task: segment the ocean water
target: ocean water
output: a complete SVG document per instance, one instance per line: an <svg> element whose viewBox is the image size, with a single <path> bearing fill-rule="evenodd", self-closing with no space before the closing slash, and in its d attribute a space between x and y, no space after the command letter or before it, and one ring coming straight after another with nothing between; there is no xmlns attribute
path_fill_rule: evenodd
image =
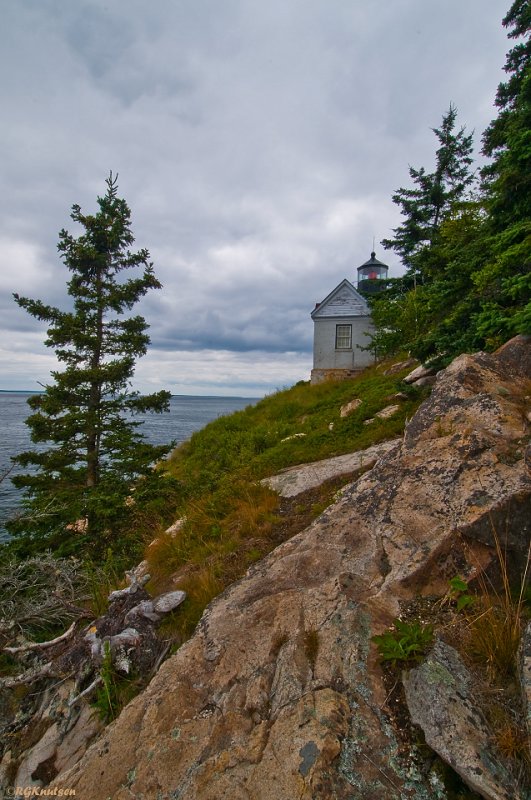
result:
<svg viewBox="0 0 531 800"><path fill-rule="evenodd" d="M146 414L142 419L141 431L151 444L164 444L174 440L179 443L190 438L191 434L219 416L226 415L256 402L256 398L230 397L216 397L172 396L169 413L158 415ZM0 542L6 538L5 523L17 510L20 500L20 493L12 484L10 476L25 470L16 467L6 476L6 472L12 467L11 458L21 452L33 448L25 421L31 411L27 405L28 392L0 392L0 477L4 476L0 483Z"/></svg>

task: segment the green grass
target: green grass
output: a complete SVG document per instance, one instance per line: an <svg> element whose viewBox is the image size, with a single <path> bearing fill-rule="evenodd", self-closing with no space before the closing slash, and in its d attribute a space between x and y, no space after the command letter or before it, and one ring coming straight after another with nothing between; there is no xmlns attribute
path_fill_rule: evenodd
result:
<svg viewBox="0 0 531 800"><path fill-rule="evenodd" d="M289 466L355 451L401 434L406 419L411 417L425 393L401 383L402 375L385 376L383 364L364 371L356 378L344 381L329 382L313 386L303 382L265 398L255 405L212 422L175 451L168 463L169 470L181 483L184 493L191 497L216 489L228 475L243 475L248 479L260 479ZM400 412L386 420L377 420L370 425L364 425L365 420L373 417L375 413L393 402L392 397L398 390L407 395L407 399L399 402ZM362 404L355 412L344 418L340 417L340 408L355 397L362 398ZM295 434L305 435L284 441Z"/></svg>

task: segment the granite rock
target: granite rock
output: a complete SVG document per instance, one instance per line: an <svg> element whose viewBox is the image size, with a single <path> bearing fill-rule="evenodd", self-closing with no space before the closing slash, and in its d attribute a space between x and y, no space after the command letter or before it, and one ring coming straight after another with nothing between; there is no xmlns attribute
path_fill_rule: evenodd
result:
<svg viewBox="0 0 531 800"><path fill-rule="evenodd" d="M143 693L136 697L72 769L56 777L54 784L73 787L84 800L172 797L182 800L319 800L361 798L383 800L445 798L443 788L434 786L431 776L414 769L385 708L387 694L371 637L388 628L403 603L422 595L445 594L449 578L459 573L466 579L496 564L492 524L503 526L510 568L519 569L525 561L530 531L529 503L531 486L525 455L526 422L521 403L530 377L529 341L520 336L494 355L461 356L439 375L432 392L407 427L404 436L307 529L281 545L209 605L191 639L166 661Z"/></svg>
<svg viewBox="0 0 531 800"><path fill-rule="evenodd" d="M493 746L493 734L475 697L473 678L456 651L442 641L438 641L432 651L420 666L410 671L403 679L407 703L413 722L422 729L428 745L459 774L468 786L487 800L516 800L522 796L514 780L504 765L503 759Z"/></svg>

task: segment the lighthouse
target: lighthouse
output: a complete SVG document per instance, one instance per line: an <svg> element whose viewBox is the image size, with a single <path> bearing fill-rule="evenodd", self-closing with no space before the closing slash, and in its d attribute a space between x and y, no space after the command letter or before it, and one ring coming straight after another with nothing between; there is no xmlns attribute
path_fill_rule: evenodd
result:
<svg viewBox="0 0 531 800"><path fill-rule="evenodd" d="M374 362L374 356L369 349L374 328L367 296L375 293L384 287L389 267L377 259L373 251L369 260L357 268L357 289L346 277L322 302L317 303L311 314L314 325L313 367L310 381L315 384L328 379L339 379L351 377Z"/></svg>

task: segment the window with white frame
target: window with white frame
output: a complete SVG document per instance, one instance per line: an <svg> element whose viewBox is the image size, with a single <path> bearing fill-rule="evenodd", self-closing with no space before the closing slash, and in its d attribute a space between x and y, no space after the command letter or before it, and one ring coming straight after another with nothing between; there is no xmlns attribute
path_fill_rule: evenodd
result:
<svg viewBox="0 0 531 800"><path fill-rule="evenodd" d="M336 341L335 346L336 350L352 350L352 324L338 324L336 327Z"/></svg>

